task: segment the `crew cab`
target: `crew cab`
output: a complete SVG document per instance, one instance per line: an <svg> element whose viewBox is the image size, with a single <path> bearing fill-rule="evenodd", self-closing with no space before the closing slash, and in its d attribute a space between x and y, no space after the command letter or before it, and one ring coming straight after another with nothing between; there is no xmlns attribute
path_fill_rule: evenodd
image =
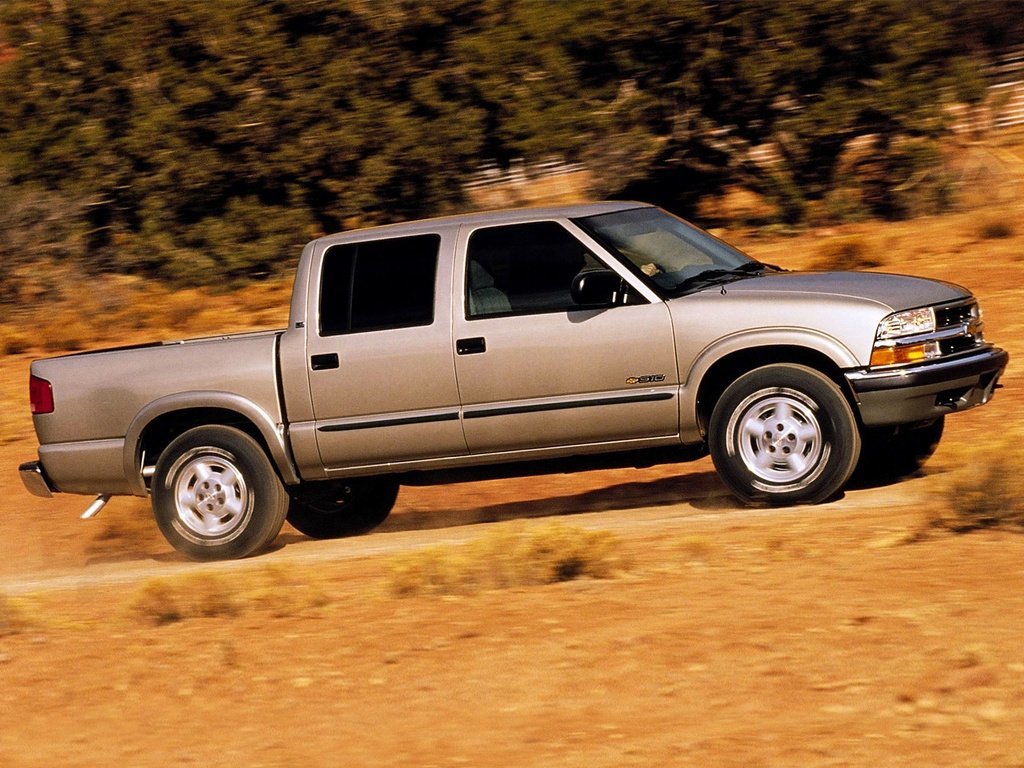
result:
<svg viewBox="0 0 1024 768"><path fill-rule="evenodd" d="M650 204L609 202L556 208L501 211L397 224L321 237L300 254L287 329L151 344L36 360L31 367L30 396L39 456L19 469L29 491L45 497L57 492L98 496L86 514L94 514L111 495L149 496L160 529L174 547L195 560L243 557L268 546L286 520L311 537L335 537L371 530L391 512L401 483L430 483L601 466L641 466L710 454L723 482L744 503L782 505L822 502L838 495L857 468L911 470L936 447L946 415L986 403L992 397L1009 355L985 341L979 304L967 289L939 281L879 273L791 272L755 260L697 227Z"/></svg>

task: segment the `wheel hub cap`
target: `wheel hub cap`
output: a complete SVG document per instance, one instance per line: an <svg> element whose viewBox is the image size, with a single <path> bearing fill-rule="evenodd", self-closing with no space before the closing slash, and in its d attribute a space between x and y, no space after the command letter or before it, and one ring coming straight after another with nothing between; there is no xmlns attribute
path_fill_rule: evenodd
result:
<svg viewBox="0 0 1024 768"><path fill-rule="evenodd" d="M739 454L748 470L761 479L775 483L792 483L813 472L820 463L823 447L822 431L814 409L800 398L789 394L759 394L748 401L741 411L738 441Z"/></svg>
<svg viewBox="0 0 1024 768"><path fill-rule="evenodd" d="M249 507L250 493L241 474L229 459L213 456L202 456L192 460L182 468L175 486L176 509L180 522L194 533L206 537L221 537L242 523Z"/></svg>

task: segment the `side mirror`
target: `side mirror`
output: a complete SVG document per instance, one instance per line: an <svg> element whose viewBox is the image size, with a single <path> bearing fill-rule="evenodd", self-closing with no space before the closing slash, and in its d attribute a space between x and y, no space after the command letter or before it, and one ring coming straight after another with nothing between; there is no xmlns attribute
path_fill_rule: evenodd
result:
<svg viewBox="0 0 1024 768"><path fill-rule="evenodd" d="M621 303L624 294L622 278L613 271L606 269L597 269L580 272L574 279L571 288L571 296L575 304L585 307L606 307Z"/></svg>

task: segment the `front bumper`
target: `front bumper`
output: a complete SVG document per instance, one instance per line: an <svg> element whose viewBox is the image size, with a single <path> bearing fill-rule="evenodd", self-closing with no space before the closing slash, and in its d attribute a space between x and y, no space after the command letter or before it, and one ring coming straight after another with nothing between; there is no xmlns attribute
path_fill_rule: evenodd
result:
<svg viewBox="0 0 1024 768"><path fill-rule="evenodd" d="M50 498L56 490L50 482L44 471L39 461L32 461L24 463L19 466L19 473L23 483L28 491L33 495L46 498Z"/></svg>
<svg viewBox="0 0 1024 768"><path fill-rule="evenodd" d="M902 368L877 371L867 369L849 372L845 374L859 408L862 421L866 426L877 426L903 424L927 420L980 405L989 401L1009 360L1009 354L1000 348L988 348L979 352L961 357Z"/></svg>

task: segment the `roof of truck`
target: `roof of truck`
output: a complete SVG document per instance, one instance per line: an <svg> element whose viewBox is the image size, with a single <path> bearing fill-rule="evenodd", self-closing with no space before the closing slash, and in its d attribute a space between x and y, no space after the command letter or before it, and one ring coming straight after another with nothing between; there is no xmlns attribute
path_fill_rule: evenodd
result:
<svg viewBox="0 0 1024 768"><path fill-rule="evenodd" d="M321 237L314 241L326 245L369 234L377 235L410 234L466 224L480 226L505 224L550 219L577 218L643 207L652 207L647 203L628 201L605 201L592 203L547 207L533 207L505 209L446 216L350 230Z"/></svg>

